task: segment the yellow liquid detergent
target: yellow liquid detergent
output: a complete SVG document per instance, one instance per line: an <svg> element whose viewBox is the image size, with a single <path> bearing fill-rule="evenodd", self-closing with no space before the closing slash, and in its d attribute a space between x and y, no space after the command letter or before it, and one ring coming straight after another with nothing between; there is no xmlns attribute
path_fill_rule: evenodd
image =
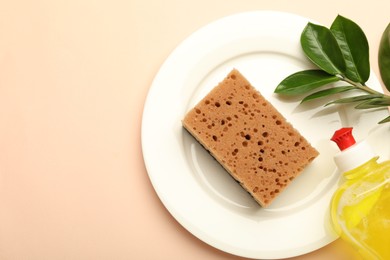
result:
<svg viewBox="0 0 390 260"><path fill-rule="evenodd" d="M338 158L335 157L336 164L341 165L340 169L349 169L343 174L345 181L334 194L331 204L331 213L332 223L335 230L344 240L352 244L362 256L365 259L377 259L390 260L390 161L378 163L378 157L372 156L372 153L365 144L360 144L355 146L353 143L344 148ZM366 161L360 165L361 160ZM350 169L357 164L359 166ZM344 163L345 160L351 161Z"/></svg>

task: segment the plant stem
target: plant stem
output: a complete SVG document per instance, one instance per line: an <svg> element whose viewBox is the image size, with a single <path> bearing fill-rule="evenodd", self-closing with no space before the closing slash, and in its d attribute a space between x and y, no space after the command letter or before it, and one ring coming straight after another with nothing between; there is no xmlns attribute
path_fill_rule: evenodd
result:
<svg viewBox="0 0 390 260"><path fill-rule="evenodd" d="M386 95L382 93L374 90L365 85L363 85L359 88L362 90L367 92L371 94L379 94L384 96Z"/></svg>
<svg viewBox="0 0 390 260"><path fill-rule="evenodd" d="M370 94L377 94L385 96L384 94L373 89L364 84L364 85L353 81L343 76L341 76L341 80L342 80L352 85L357 88Z"/></svg>

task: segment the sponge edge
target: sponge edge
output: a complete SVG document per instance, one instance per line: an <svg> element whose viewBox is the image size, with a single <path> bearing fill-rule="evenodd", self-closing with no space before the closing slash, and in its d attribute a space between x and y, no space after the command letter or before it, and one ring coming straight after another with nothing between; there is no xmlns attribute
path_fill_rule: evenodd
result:
<svg viewBox="0 0 390 260"><path fill-rule="evenodd" d="M215 87L193 108L188 112L182 122L184 127L226 170L243 188L247 190L262 207L268 207L277 196L303 171L306 166L318 156L318 151L271 105L244 77L238 70L233 69L222 82Z"/></svg>

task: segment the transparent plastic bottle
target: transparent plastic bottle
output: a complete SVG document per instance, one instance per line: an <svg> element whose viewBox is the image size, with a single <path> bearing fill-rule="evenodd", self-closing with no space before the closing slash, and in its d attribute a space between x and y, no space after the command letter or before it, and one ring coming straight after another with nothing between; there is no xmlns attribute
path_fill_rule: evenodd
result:
<svg viewBox="0 0 390 260"><path fill-rule="evenodd" d="M379 157L375 155L369 145L364 141L356 143L352 133L352 128L342 128L335 132L331 140L336 142L341 151L334 157L336 165L338 166L340 172L343 172L344 181L334 194L331 204L331 216L334 229L339 234L341 238L353 245L364 259L377 259L390 260L390 161L378 162Z"/></svg>

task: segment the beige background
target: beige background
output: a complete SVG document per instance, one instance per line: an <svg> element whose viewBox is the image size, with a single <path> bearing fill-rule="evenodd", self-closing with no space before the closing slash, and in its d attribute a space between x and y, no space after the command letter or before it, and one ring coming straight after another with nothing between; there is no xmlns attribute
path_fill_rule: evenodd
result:
<svg viewBox="0 0 390 260"><path fill-rule="evenodd" d="M374 71L378 76L377 53L380 36L390 19L388 0L357 1L353 0L332 0L324 1L302 0L295 1L287 0L195 0L191 1L175 0L68 0L0 1L0 259L240 259L204 244L179 225L164 208L153 189L146 172L141 151L140 132L143 105L150 85L160 66L175 47L195 30L218 18L242 11L270 9L291 12L314 19L329 26L338 13L355 20L366 33L371 47L370 56ZM296 259L358 259L350 247L339 240L326 247Z"/></svg>

